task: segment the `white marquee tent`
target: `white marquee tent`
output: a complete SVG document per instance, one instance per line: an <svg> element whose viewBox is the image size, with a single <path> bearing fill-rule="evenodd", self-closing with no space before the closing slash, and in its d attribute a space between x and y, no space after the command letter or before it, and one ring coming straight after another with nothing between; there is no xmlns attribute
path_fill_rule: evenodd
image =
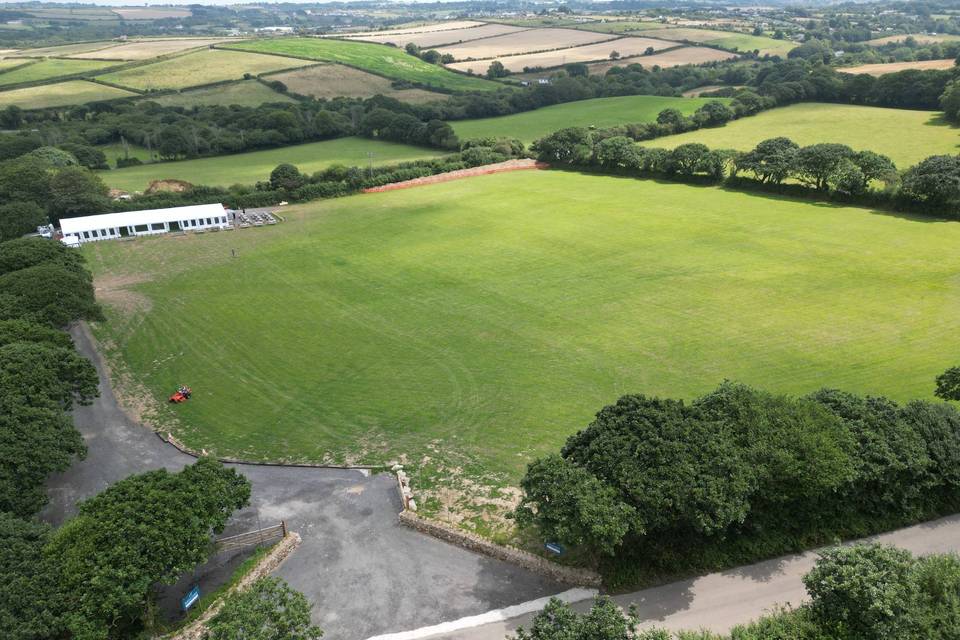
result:
<svg viewBox="0 0 960 640"><path fill-rule="evenodd" d="M95 241L125 237L160 234L178 230L202 230L214 228L220 229L230 226L229 215L221 204L208 204L169 208L113 213L61 219L60 223L64 242L71 245Z"/></svg>

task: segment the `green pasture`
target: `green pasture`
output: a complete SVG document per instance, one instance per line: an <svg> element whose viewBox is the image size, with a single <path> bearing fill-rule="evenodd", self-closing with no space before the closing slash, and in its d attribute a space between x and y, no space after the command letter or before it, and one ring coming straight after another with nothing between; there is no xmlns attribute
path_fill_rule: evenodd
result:
<svg viewBox="0 0 960 640"><path fill-rule="evenodd" d="M62 82L10 90L0 91L0 108L15 105L23 109L37 109L58 106L77 104L128 97L137 95L131 92L82 80L73 80Z"/></svg>
<svg viewBox="0 0 960 640"><path fill-rule="evenodd" d="M238 80L248 73L254 75L304 66L309 62L287 58L219 49L204 49L199 51L149 64L129 68L100 76L102 80L122 86L141 90L162 89L176 89L230 80Z"/></svg>
<svg viewBox="0 0 960 640"><path fill-rule="evenodd" d="M688 115L711 100L698 98L684 98L653 96L625 96L586 100L549 106L533 111L497 117L454 122L450 123L461 140L486 136L516 138L529 143L563 128L578 126L608 127L622 124L654 121L660 111L669 108L675 108Z"/></svg>
<svg viewBox="0 0 960 640"><path fill-rule="evenodd" d="M403 51L386 45L324 38L272 38L225 45L225 47L262 53L292 56L320 61L338 62L390 78L451 90L493 90L499 87L499 83L454 73L439 65L430 64L407 54Z"/></svg>
<svg viewBox="0 0 960 640"><path fill-rule="evenodd" d="M251 107L256 107L262 104L272 102L294 102L293 98L276 92L257 80L244 80L233 83L205 88L184 91L155 97L149 96L145 99L166 106L191 107L201 105L219 105L226 106L237 105Z"/></svg>
<svg viewBox="0 0 960 640"><path fill-rule="evenodd" d="M870 150L889 156L902 170L930 155L943 154L956 154L960 149L960 129L949 125L940 113L848 105L804 103L775 109L729 123L725 127L705 129L644 142L646 146L673 148L683 143L700 142L712 148L728 148L747 151L764 139L780 136L785 136L802 145L824 142L844 143L856 150Z"/></svg>
<svg viewBox="0 0 960 640"><path fill-rule="evenodd" d="M280 163L292 163L308 174L335 164L351 166L366 166L371 162L376 165L398 163L437 156L441 153L435 150L362 138L348 137L287 147L222 156L170 162L163 162L98 172L108 186L130 191L143 191L152 180L171 179L185 180L193 184L224 187L236 184L252 185L258 181L267 180L271 171Z"/></svg>
<svg viewBox="0 0 960 640"><path fill-rule="evenodd" d="M16 68L0 74L0 86L51 79L59 77L91 72L120 64L116 61L61 59L46 59L22 67Z"/></svg>
<svg viewBox="0 0 960 640"><path fill-rule="evenodd" d="M745 52L759 50L761 54L765 54L785 56L792 49L799 45L795 42L788 40L779 40L764 36L758 36L737 32L682 27L662 30L652 34L643 34L654 37L673 40L715 45L730 50Z"/></svg>
<svg viewBox="0 0 960 640"><path fill-rule="evenodd" d="M954 363L960 350L959 223L912 219L856 208L671 183L548 171L493 175L398 191L313 202L281 211L288 221L276 227L86 245L109 321L96 329L114 362L121 362L155 399L162 419L192 446L225 455L267 459L356 459L378 464L405 454L412 462L454 451L515 483L531 458L557 449L567 436L586 425L598 409L626 392L692 398L728 378L778 392L804 394L826 386L905 399L932 396L935 376ZM169 408L165 398L182 382L195 390L190 403Z"/></svg>

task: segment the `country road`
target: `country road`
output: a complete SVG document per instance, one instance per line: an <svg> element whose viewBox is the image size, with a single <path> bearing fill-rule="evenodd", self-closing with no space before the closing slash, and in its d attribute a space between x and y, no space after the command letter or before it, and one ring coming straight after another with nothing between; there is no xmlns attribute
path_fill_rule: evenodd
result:
<svg viewBox="0 0 960 640"><path fill-rule="evenodd" d="M674 631L706 629L719 633L726 633L733 627L756 618L777 605L799 604L805 600L805 591L800 578L813 567L817 555L815 551L787 556L615 597L615 601L624 608L635 605L643 621L642 628L661 627ZM960 514L869 538L868 540L898 546L919 555L960 551ZM534 614L528 614L503 621L446 633L423 633L405 637L431 638L450 640L501 640L521 626L529 627ZM574 606L581 611L588 609L591 603L588 599Z"/></svg>

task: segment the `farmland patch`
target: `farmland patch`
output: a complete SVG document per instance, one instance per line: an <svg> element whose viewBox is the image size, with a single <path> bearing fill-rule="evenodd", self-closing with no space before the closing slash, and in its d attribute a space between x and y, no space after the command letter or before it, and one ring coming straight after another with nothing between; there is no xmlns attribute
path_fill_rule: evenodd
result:
<svg viewBox="0 0 960 640"><path fill-rule="evenodd" d="M614 35L568 29L546 28L527 30L501 36L439 48L438 52L452 54L457 60L476 59L485 59L531 52L565 48L613 39Z"/></svg>
<svg viewBox="0 0 960 640"><path fill-rule="evenodd" d="M70 81L5 91L0 91L0 107L15 105L24 109L35 109L75 104L83 104L89 102L129 97L136 95L130 92L119 89L81 80Z"/></svg>

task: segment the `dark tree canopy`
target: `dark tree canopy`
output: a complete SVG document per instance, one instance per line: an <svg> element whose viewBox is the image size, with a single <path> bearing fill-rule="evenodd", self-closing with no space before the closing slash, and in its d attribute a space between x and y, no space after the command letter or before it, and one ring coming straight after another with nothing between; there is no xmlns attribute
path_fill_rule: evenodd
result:
<svg viewBox="0 0 960 640"><path fill-rule="evenodd" d="M40 264L4 274L0 278L0 293L14 296L21 301L23 318L45 323L55 327L63 327L76 320L102 320L102 312L95 300L89 277L85 271L72 270L56 264Z"/></svg>
<svg viewBox="0 0 960 640"><path fill-rule="evenodd" d="M323 635L321 630L310 622L310 603L302 594L290 588L287 583L277 578L268 577L259 579L247 590L232 594L226 601L222 609L210 622L205 640L317 640Z"/></svg>
<svg viewBox="0 0 960 640"><path fill-rule="evenodd" d="M0 241L4 241L22 237L27 234L36 232L38 226L47 224L49 220L46 211L37 204L32 202L10 202L0 206Z"/></svg>
<svg viewBox="0 0 960 640"><path fill-rule="evenodd" d="M222 531L230 515L249 502L250 484L243 476L210 458L203 458L178 473L159 470L133 476L114 484L98 495L81 503L78 515L53 534L44 554L56 565L58 587L63 596L66 625L74 635L86 638L104 638L121 624L140 618L151 587L158 582L173 582L182 573L205 561L210 550L211 534Z"/></svg>
<svg viewBox="0 0 960 640"><path fill-rule="evenodd" d="M935 395L942 399L955 401L960 400L960 367L952 367L936 377L936 384Z"/></svg>

